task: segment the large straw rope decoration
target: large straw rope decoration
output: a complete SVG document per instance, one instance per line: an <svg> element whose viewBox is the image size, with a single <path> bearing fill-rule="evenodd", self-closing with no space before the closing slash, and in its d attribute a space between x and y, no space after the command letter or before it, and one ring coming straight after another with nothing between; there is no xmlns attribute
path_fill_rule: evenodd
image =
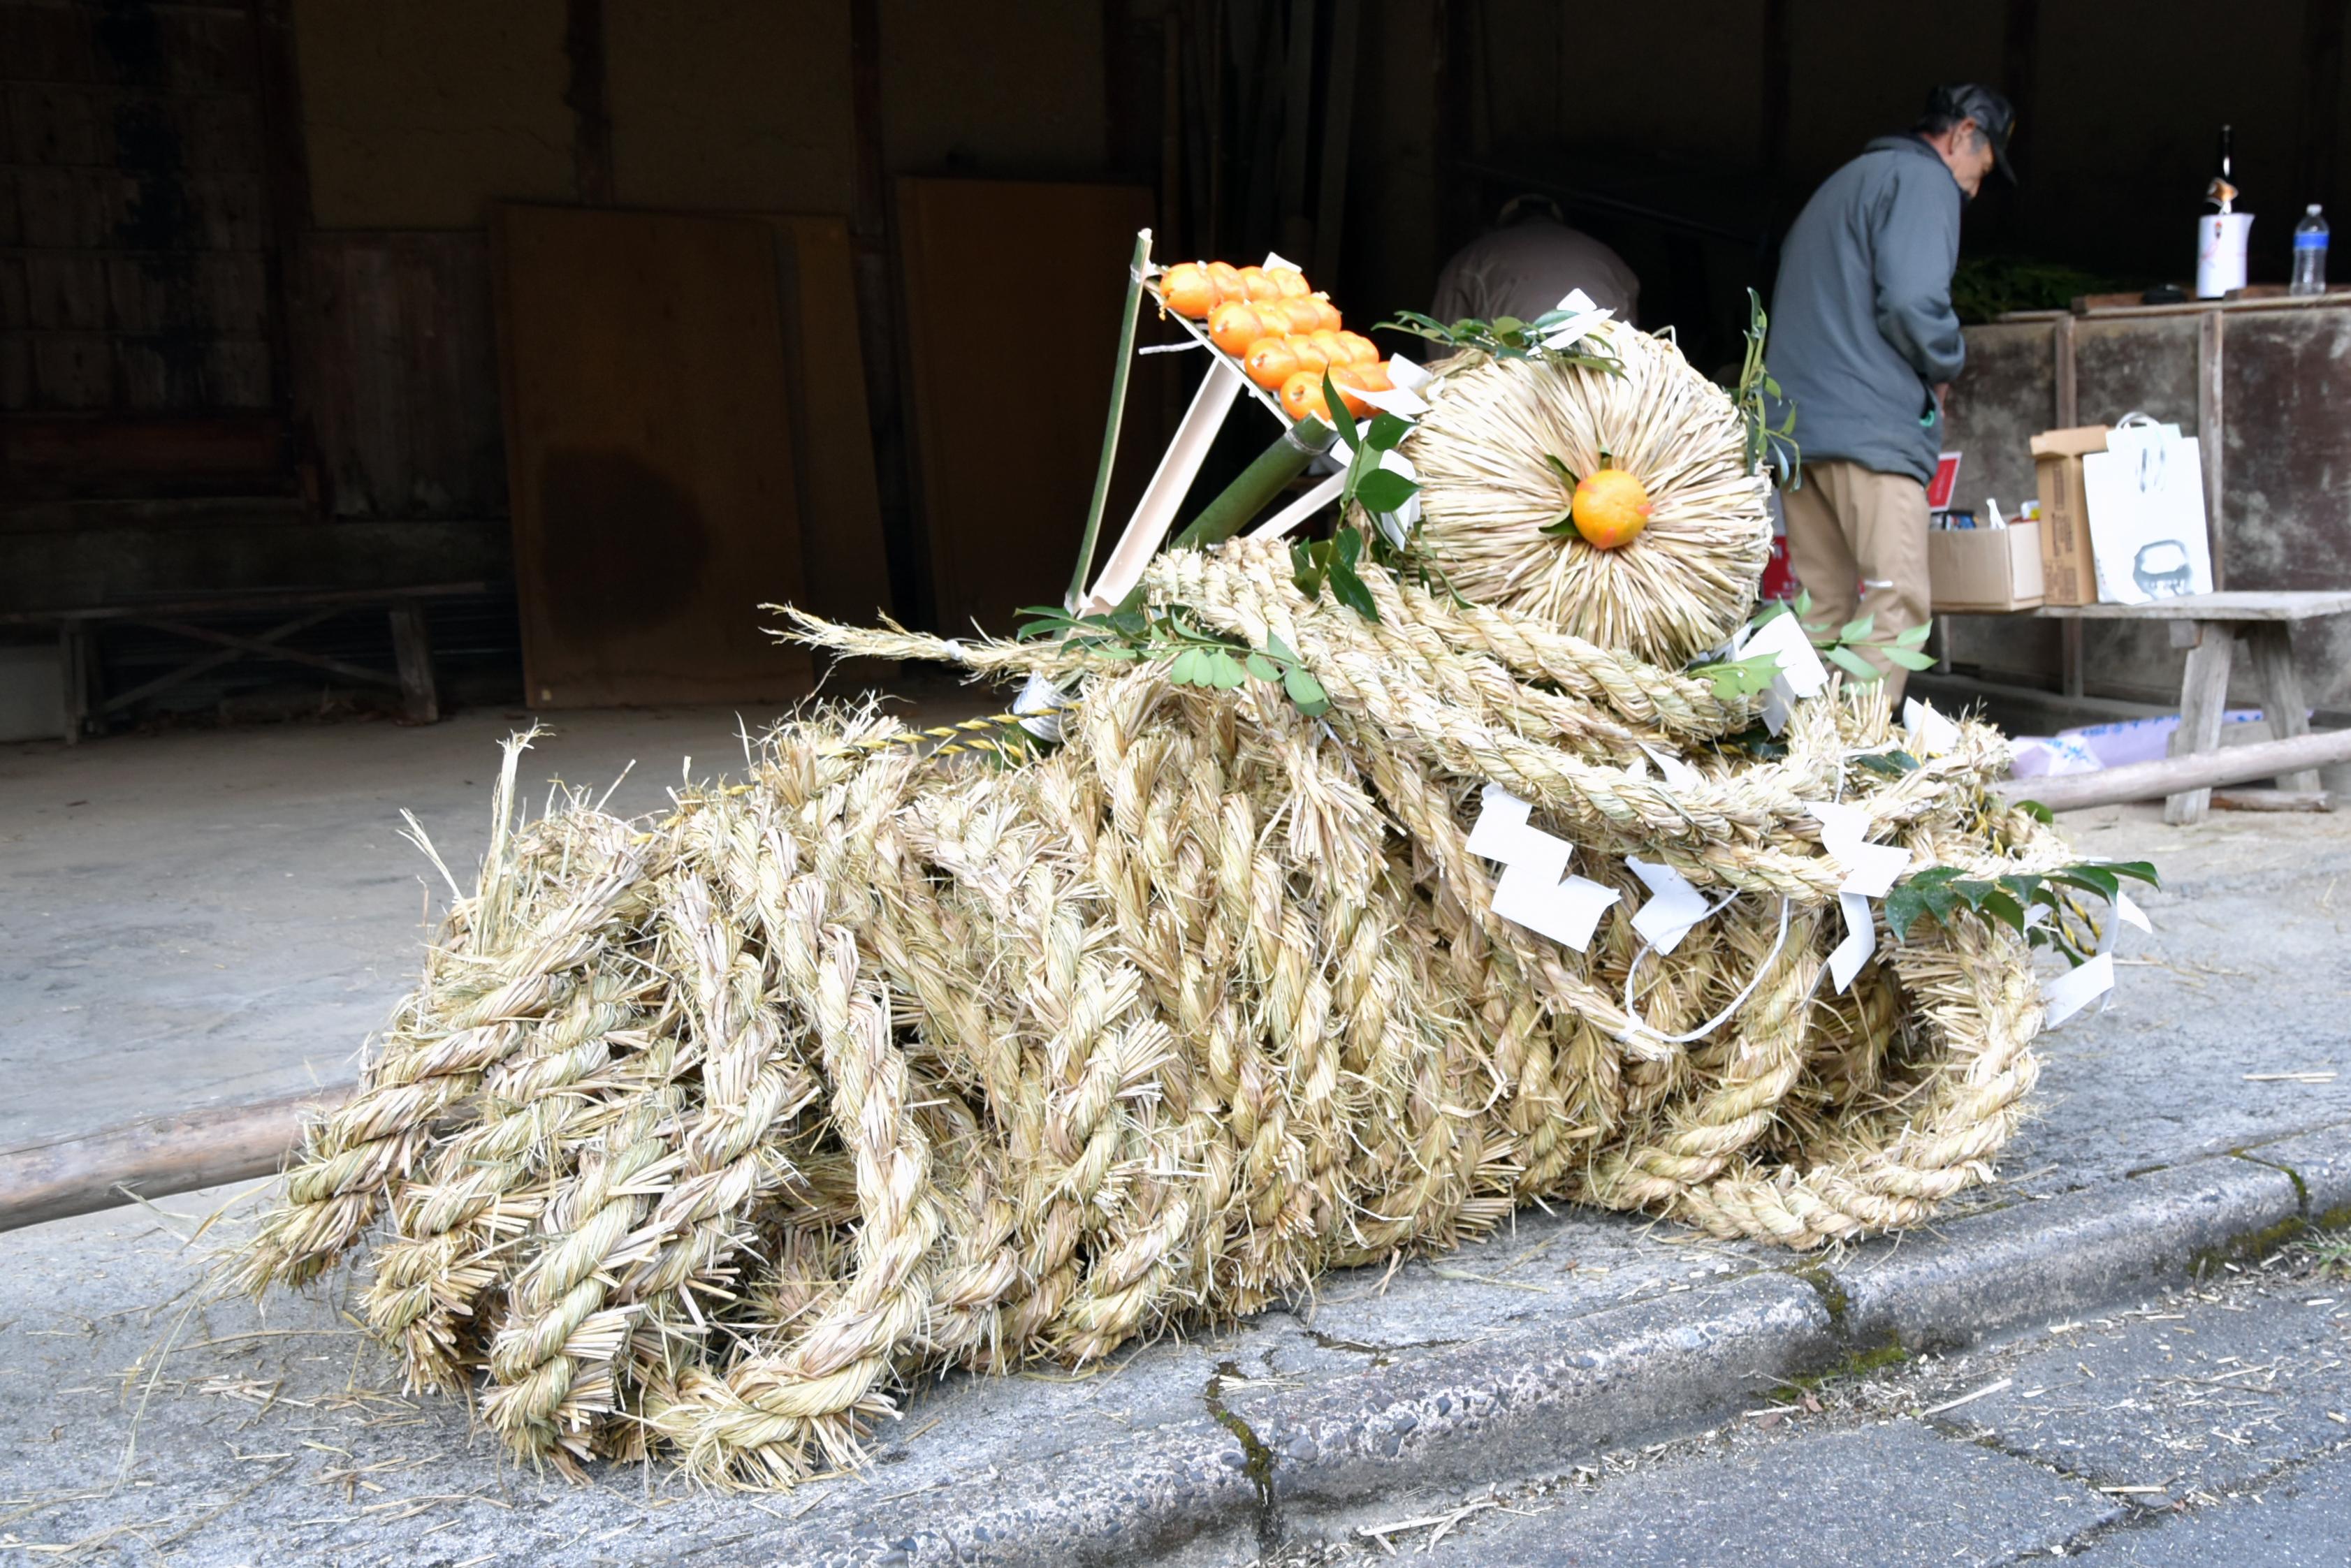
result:
<svg viewBox="0 0 2351 1568"><path fill-rule="evenodd" d="M1553 360L1461 356L1449 364L1430 393L1431 410L1405 445L1420 472L1424 537L1459 592L1476 602L1532 612L1579 636L1673 667L1726 640L1748 617L1771 543L1767 478L1747 472L1739 411L1667 342L1614 323L1603 323L1585 343L1617 358L1620 374ZM1543 534L1569 507L1573 481L1608 465L1641 481L1654 507L1643 533L1617 548L1596 549L1573 532Z"/></svg>
<svg viewBox="0 0 2351 1568"><path fill-rule="evenodd" d="M1865 812L1875 837L1983 877L2068 862L2056 836L1987 794L2006 753L1997 732L1966 722L1955 748L1893 778L1850 762L1896 741L1882 696L1849 691L1798 704L1776 761L1711 744L1748 727L1752 704L1523 612L1367 573L1378 620L1297 589L1283 545L1245 540L1155 562L1144 596L1261 646L1280 636L1328 690L1328 717L1307 719L1273 686L1175 687L1164 659L1113 664L1072 645L960 643L799 620L800 637L844 653L951 660L987 679L1044 674L1075 689L1059 746L1026 756L883 744L905 731L868 712L824 711L776 729L741 783L684 790L667 816L624 823L577 797L534 821L518 820L510 749L478 889L458 905L348 1103L313 1127L281 1199L238 1262L248 1288L307 1281L376 1233L368 1315L423 1385L484 1387L486 1417L517 1452L558 1463L665 1450L714 1481L781 1485L857 1458L860 1428L919 1372L1096 1358L1144 1334L1258 1311L1332 1268L1458 1245L1534 1199L1572 1198L1800 1247L1915 1223L1988 1171L2032 1082L2040 1004L2023 940L1963 915L1890 942L1844 995L1823 979L1842 877L1802 801L1838 798ZM1727 902L1667 960L1646 951L1619 910L1581 954L1495 917L1492 870L1465 842L1485 783L1514 790L1636 908L1626 855L1666 862ZM1650 774L1644 745L1681 751L1700 777L1674 787Z"/></svg>

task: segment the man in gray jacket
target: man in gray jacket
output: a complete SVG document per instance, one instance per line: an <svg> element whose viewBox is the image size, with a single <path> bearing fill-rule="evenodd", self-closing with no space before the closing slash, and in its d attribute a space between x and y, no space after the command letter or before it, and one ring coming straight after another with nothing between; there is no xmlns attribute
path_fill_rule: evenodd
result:
<svg viewBox="0 0 2351 1568"><path fill-rule="evenodd" d="M1993 168L2013 182L2006 151L2014 119L2010 104L1991 89L1971 84L1937 88L1910 134L1877 139L1818 188L1784 239L1770 326L1767 362L1795 411L1794 438L1802 453L1802 484L1783 496L1792 565L1813 601L1813 619L1838 627L1864 613L1874 617L1873 643L1923 623L1929 615L1927 490L1944 435L1940 404L1964 362L1964 344L1949 288L1958 256L1961 210ZM1876 658L1897 701L1906 672Z"/></svg>

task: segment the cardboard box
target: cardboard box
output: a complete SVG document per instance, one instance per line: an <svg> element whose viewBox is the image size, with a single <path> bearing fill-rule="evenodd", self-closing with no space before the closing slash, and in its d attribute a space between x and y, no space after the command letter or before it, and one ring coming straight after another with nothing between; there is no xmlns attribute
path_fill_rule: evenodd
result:
<svg viewBox="0 0 2351 1568"><path fill-rule="evenodd" d="M1989 613L2030 608L2043 604L2043 551L2041 524L2025 521L2002 528L1929 529L1928 552L1933 610L1937 613Z"/></svg>
<svg viewBox="0 0 2351 1568"><path fill-rule="evenodd" d="M2082 459L2088 454L2105 452L2110 426L2091 426L2053 431L2032 436L2030 445L2035 464L2041 516L2043 601L2051 605L2087 605L2098 600Z"/></svg>

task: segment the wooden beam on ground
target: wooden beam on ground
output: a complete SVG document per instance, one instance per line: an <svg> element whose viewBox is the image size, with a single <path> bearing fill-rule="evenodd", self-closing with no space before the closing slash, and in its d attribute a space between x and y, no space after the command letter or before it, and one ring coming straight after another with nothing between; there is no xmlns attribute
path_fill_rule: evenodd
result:
<svg viewBox="0 0 2351 1568"><path fill-rule="evenodd" d="M2221 810L2269 812L2330 813L2335 809L2332 794L2323 790L2305 791L2278 788L2241 787L2228 790L2214 790L2210 799L2212 808Z"/></svg>
<svg viewBox="0 0 2351 1568"><path fill-rule="evenodd" d="M182 1114L160 1116L83 1136L0 1150L0 1231L132 1202L274 1175L299 1138L305 1119L340 1102L349 1088L332 1088Z"/></svg>
<svg viewBox="0 0 2351 1568"><path fill-rule="evenodd" d="M2009 781L2001 789L2010 799L2033 799L2055 812L2167 796L2298 773L2351 761L2351 730L2338 730L2195 753L2084 774Z"/></svg>

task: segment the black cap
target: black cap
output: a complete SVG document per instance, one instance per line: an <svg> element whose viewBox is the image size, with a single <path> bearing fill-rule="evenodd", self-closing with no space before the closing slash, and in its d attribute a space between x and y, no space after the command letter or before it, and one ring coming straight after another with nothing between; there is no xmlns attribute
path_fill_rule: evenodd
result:
<svg viewBox="0 0 2351 1568"><path fill-rule="evenodd" d="M1928 116L1946 118L1954 122L1971 118L1990 139L1999 173L2012 185L2018 181L2007 150L2013 131L2015 117L2013 108L2002 95L1980 84L1938 85L1930 94L1926 111Z"/></svg>

